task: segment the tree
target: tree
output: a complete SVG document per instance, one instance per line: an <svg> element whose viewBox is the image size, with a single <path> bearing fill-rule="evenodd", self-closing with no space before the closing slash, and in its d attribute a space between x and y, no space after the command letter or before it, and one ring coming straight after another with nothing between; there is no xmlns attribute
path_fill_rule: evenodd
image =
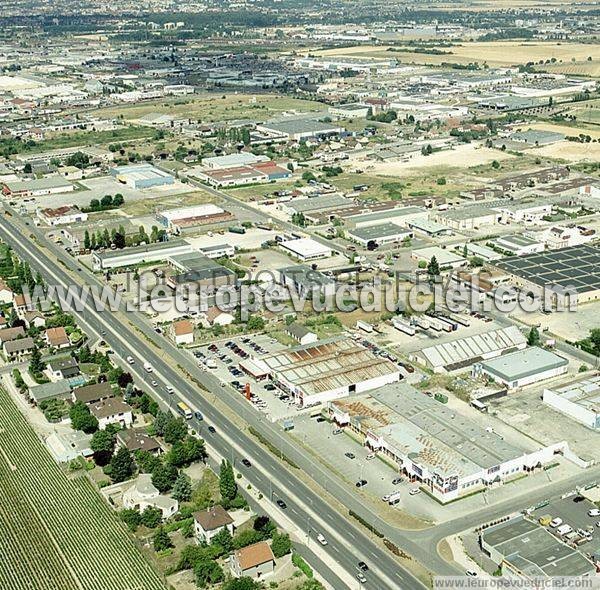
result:
<svg viewBox="0 0 600 590"><path fill-rule="evenodd" d="M142 521L141 516L138 510L132 509L123 509L119 514L120 518L128 527L130 531L135 532Z"/></svg>
<svg viewBox="0 0 600 590"><path fill-rule="evenodd" d="M229 461L223 459L221 463L219 477L219 488L222 498L227 501L233 500L237 494L237 483L236 485L233 469Z"/></svg>
<svg viewBox="0 0 600 590"><path fill-rule="evenodd" d="M36 345L33 349L31 354L29 367L32 374L35 375L39 374L43 371L45 366L42 360L41 353L38 347Z"/></svg>
<svg viewBox="0 0 600 590"><path fill-rule="evenodd" d="M257 315L253 315L248 319L247 326L248 330L263 330L265 326L264 320L261 316Z"/></svg>
<svg viewBox="0 0 600 590"><path fill-rule="evenodd" d="M156 532L153 537L153 546L155 551L158 552L164 551L174 546L173 545L169 536L165 530L161 525Z"/></svg>
<svg viewBox="0 0 600 590"><path fill-rule="evenodd" d="M141 514L141 524L149 528L154 529L161 523L162 519L162 513L160 509L154 507L148 506Z"/></svg>
<svg viewBox="0 0 600 590"><path fill-rule="evenodd" d="M23 172L26 174L30 174L32 173L32 169L31 162L30 164L29 162L24 165Z"/></svg>
<svg viewBox="0 0 600 590"><path fill-rule="evenodd" d="M151 479L154 486L162 493L169 491L173 486L178 476L178 472L176 467L168 463L159 465L152 471Z"/></svg>
<svg viewBox="0 0 600 590"><path fill-rule="evenodd" d="M257 531L265 538L271 537L272 533L277 529L275 525L268 516L258 516L255 520L253 524L253 529Z"/></svg>
<svg viewBox="0 0 600 590"><path fill-rule="evenodd" d="M93 435L89 446L94 453L94 460L98 465L103 466L107 464L110 460L114 451L115 441L115 435L109 430L98 430Z"/></svg>
<svg viewBox="0 0 600 590"><path fill-rule="evenodd" d="M98 428L98 421L91 413L88 407L83 402L79 401L72 405L69 414L72 428L76 430L80 430L87 434L93 434Z"/></svg>
<svg viewBox="0 0 600 590"><path fill-rule="evenodd" d="M207 457L207 454L205 446L204 441L196 438L190 435L189 434L183 442L186 456L186 463L190 464L197 461L205 461Z"/></svg>
<svg viewBox="0 0 600 590"><path fill-rule="evenodd" d="M440 268L437 260L435 256L433 256L427 266L427 271L430 278L430 279L434 279L436 277L440 275Z"/></svg>
<svg viewBox="0 0 600 590"><path fill-rule="evenodd" d="M171 417L164 429L164 440L169 444L173 444L184 439L187 434L187 425L185 421L181 418L175 418Z"/></svg>
<svg viewBox="0 0 600 590"><path fill-rule="evenodd" d="M276 532L273 534L271 547L273 554L275 558L280 558L287 554L291 552L291 541L289 536L290 535Z"/></svg>
<svg viewBox="0 0 600 590"><path fill-rule="evenodd" d="M211 543L212 545L216 545L221 547L224 553L229 553L232 549L233 545L232 542L233 540L229 530L227 527L224 527L212 538Z"/></svg>
<svg viewBox="0 0 600 590"><path fill-rule="evenodd" d="M232 545L234 549L240 549L256 543L262 541L262 536L259 532L252 529L246 529L236 534L232 541Z"/></svg>
<svg viewBox="0 0 600 590"><path fill-rule="evenodd" d="M90 250L91 244L90 235L88 230L86 229L84 233L84 249L86 250Z"/></svg>
<svg viewBox="0 0 600 590"><path fill-rule="evenodd" d="M259 583L251 578L247 577L243 577L239 578L233 578L229 580L222 586L222 590L260 590L261 587Z"/></svg>
<svg viewBox="0 0 600 590"><path fill-rule="evenodd" d="M203 558L196 563L194 567L194 572L197 586L204 589L208 584L212 585L223 581L224 577L223 571L219 564L207 558Z"/></svg>
<svg viewBox="0 0 600 590"><path fill-rule="evenodd" d="M126 244L125 237L124 233L118 232L117 232L114 237L113 243L116 249L121 249L125 248Z"/></svg>
<svg viewBox="0 0 600 590"><path fill-rule="evenodd" d="M530 330L528 335L527 342L529 346L537 346L540 342L540 335L538 330L536 326L532 326Z"/></svg>
<svg viewBox="0 0 600 590"><path fill-rule="evenodd" d="M153 425L154 430L155 434L159 436L163 436L166 427L172 417L167 413L159 411L155 418Z"/></svg>
<svg viewBox="0 0 600 590"><path fill-rule="evenodd" d="M191 480L185 473L181 472L177 477L173 486L172 497L178 501L178 502L189 501L192 493Z"/></svg>
<svg viewBox="0 0 600 590"><path fill-rule="evenodd" d="M133 475L135 466L131 455L129 451L126 447L121 447L112 458L110 462L110 469L111 479L115 482L121 482L126 480Z"/></svg>
<svg viewBox="0 0 600 590"><path fill-rule="evenodd" d="M492 168L497 169L501 168L500 167L500 163L496 160L493 160L491 166L492 164Z"/></svg>

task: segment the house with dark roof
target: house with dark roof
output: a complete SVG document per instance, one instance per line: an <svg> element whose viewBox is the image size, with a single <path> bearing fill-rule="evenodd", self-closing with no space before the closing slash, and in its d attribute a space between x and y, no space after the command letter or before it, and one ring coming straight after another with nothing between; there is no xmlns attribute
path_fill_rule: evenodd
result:
<svg viewBox="0 0 600 590"><path fill-rule="evenodd" d="M311 331L306 327L296 323L293 323L285 328L286 335L287 334L297 342L302 345L312 344L318 340L317 334Z"/></svg>
<svg viewBox="0 0 600 590"><path fill-rule="evenodd" d="M57 381L62 379L66 379L77 376L80 373L78 361L74 357L68 356L55 359L48 362L46 367L48 375L52 381Z"/></svg>
<svg viewBox="0 0 600 590"><path fill-rule="evenodd" d="M5 342L3 345L3 351L6 359L11 361L21 359L30 354L36 346L32 338L27 337Z"/></svg>
<svg viewBox="0 0 600 590"><path fill-rule="evenodd" d="M72 394L72 400L74 403L79 401L88 404L93 404L105 400L114 396L113 390L109 382L103 382L101 383L91 384L76 388Z"/></svg>
<svg viewBox="0 0 600 590"><path fill-rule="evenodd" d="M118 431L116 438L118 446L125 446L130 452L141 451L145 451L155 455L162 453L162 448L158 441L141 430L131 429Z"/></svg>
<svg viewBox="0 0 600 590"><path fill-rule="evenodd" d="M215 505L206 510L194 513L194 522L196 538L200 542L210 543L213 537L226 528L232 536L235 529L233 520L226 510L221 505Z"/></svg>
<svg viewBox="0 0 600 590"><path fill-rule="evenodd" d="M116 424L124 428L129 428L133 422L133 410L128 404L116 398L109 398L96 403L90 406L90 411L97 419L99 424L98 428L103 431L109 424Z"/></svg>

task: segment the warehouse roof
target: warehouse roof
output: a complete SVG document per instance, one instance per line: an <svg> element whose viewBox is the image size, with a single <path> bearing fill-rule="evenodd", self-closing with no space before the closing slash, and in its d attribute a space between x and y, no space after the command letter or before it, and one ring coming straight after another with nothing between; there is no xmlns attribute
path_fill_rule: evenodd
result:
<svg viewBox="0 0 600 590"><path fill-rule="evenodd" d="M264 357L259 361L266 365L281 378L297 387L309 395L340 388L393 373L398 373L397 365L388 360L377 356L367 349L346 338L338 338L318 342L309 345L296 347Z"/></svg>
<svg viewBox="0 0 600 590"><path fill-rule="evenodd" d="M294 266L285 267L279 270L279 273L284 276L293 280L297 284L301 285L308 289L335 284L334 280L321 272L313 269L305 265L292 265Z"/></svg>
<svg viewBox="0 0 600 590"><path fill-rule="evenodd" d="M191 251L193 246L183 239L174 239L168 241L142 245L125 248L121 250L108 250L104 252L94 252L94 256L101 260L117 259L122 257L125 258L136 255L164 250L168 251L172 249L182 247L188 245Z"/></svg>
<svg viewBox="0 0 600 590"><path fill-rule="evenodd" d="M309 119L299 119L295 120L291 120L272 122L264 122L261 126L266 129L288 135L305 134L315 134L313 135L339 133L345 129L341 126Z"/></svg>
<svg viewBox="0 0 600 590"><path fill-rule="evenodd" d="M366 241L395 236L399 238L411 235L411 231L390 222L347 230L348 235Z"/></svg>
<svg viewBox="0 0 600 590"><path fill-rule="evenodd" d="M404 207L381 211L373 211L345 217L345 220L356 224L376 220L381 220L385 221L391 218L406 216L413 216L417 214L424 214L427 212L423 208L415 206Z"/></svg>
<svg viewBox="0 0 600 590"><path fill-rule="evenodd" d="M504 560L528 577L545 576L581 576L587 574L591 574L595 571L593 564L580 553L559 540L546 529L520 516L505 522L491 527L483 531L481 535L485 543L493 548L504 556Z"/></svg>
<svg viewBox="0 0 600 590"><path fill-rule="evenodd" d="M489 355L513 348L523 347L526 343L526 338L515 325L497 330L457 339L449 342L428 347L421 350L418 354L424 358L431 367L443 367L449 370L463 367L478 361L485 355Z"/></svg>
<svg viewBox="0 0 600 590"><path fill-rule="evenodd" d="M310 198L299 198L285 204L287 208L291 209L299 213L302 212L310 212L322 210L346 207L353 207L354 205L353 201L338 194L333 194Z"/></svg>
<svg viewBox="0 0 600 590"><path fill-rule="evenodd" d="M567 401L582 407L589 411L600 414L600 373L589 378L571 383L560 388L550 390L555 394Z"/></svg>
<svg viewBox="0 0 600 590"><path fill-rule="evenodd" d="M529 347L497 358L488 360L481 363L482 368L494 375L508 382L512 382L553 369L567 365L568 360L550 351L537 347Z"/></svg>
<svg viewBox="0 0 600 590"><path fill-rule="evenodd" d="M11 192L18 192L32 190L41 190L65 187L64 188L73 187L72 183L59 176L51 176L44 178L20 181L8 181L4 183Z"/></svg>

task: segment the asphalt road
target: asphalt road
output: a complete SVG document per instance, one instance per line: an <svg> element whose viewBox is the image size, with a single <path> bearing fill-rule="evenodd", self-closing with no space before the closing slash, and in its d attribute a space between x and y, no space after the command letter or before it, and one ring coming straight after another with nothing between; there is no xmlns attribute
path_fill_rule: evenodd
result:
<svg viewBox="0 0 600 590"><path fill-rule="evenodd" d="M205 421L216 429L215 435L203 428L202 434L219 453L237 462L244 456L250 459L254 466L244 474L265 496L283 500L287 503L286 514L298 529L315 538L317 532L322 532L330 542L322 549L347 572L357 583L349 585L338 578L332 584L335 589L344 587L380 590L388 588L419 588L423 585L396 561L394 557L375 543L362 529L352 524L278 461L273 455L235 425L200 393L199 389L187 380L183 372L174 368L179 362L215 396L226 402L234 401L233 408L244 419L251 417L256 424L259 416L241 397L232 395L232 391L221 386L218 380L209 373L199 371L189 358L152 331L149 325L135 314L115 314L108 311L100 312L87 304L82 312L72 312L107 341L117 355L124 359L128 356L134 357L139 365L148 360L154 367L152 378L158 380L159 388L146 387L165 403L166 383L172 385L176 391L175 397L187 400L205 416ZM74 284L74 280L54 258L58 253L52 251L53 245L44 244L42 234L33 227L16 227L16 213L12 218L0 217L0 236L13 247L16 254L41 273L49 284L68 286ZM60 260L64 266L69 266L89 284L98 280L84 271L75 260L67 256L65 260ZM358 560L364 560L371 568L366 574L367 583L362 585L355 578ZM265 421L258 420L257 427L262 431L276 428ZM158 348L149 344L146 338L161 338ZM173 353L174 362L167 362L167 354ZM126 323L132 319L135 329ZM37 240L31 240L30 233L36 236ZM138 329L147 337L140 336Z"/></svg>

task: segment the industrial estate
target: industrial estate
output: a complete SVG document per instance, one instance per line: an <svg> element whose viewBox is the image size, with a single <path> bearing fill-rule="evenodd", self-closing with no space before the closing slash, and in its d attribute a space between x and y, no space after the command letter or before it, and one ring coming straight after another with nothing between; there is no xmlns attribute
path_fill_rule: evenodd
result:
<svg viewBox="0 0 600 590"><path fill-rule="evenodd" d="M0 590L361 590L409 590L518 582L523 587L600 587L600 11L594 1L499 0L422 2L363 0L173 0L111 5L93 0L44 3L10 0L3 5L0 62Z"/></svg>

